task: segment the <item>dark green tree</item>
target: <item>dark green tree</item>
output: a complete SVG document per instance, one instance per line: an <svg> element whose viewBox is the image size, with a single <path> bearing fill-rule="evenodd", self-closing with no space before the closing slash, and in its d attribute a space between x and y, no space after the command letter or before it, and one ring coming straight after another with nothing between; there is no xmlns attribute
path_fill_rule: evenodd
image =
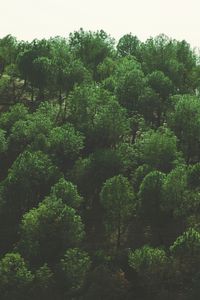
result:
<svg viewBox="0 0 200 300"><path fill-rule="evenodd" d="M168 120L169 126L172 128L179 139L181 148L184 154L185 158L187 162L194 162L198 161L199 157L199 146L200 140L199 142L200 122L200 103L198 98L194 96L188 95L184 95L174 99L175 103L174 111L169 115Z"/></svg>
<svg viewBox="0 0 200 300"><path fill-rule="evenodd" d="M23 300L30 299L30 291L31 285L33 281L34 276L33 275L28 269L28 268L24 260L20 255L19 253L8 253L1 259L0 264L0 291L1 299L4 300L18 300L22 299Z"/></svg>
<svg viewBox="0 0 200 300"><path fill-rule="evenodd" d="M88 273L90 268L91 262L89 255L84 251L81 250L77 248L71 248L66 251L63 258L60 261L57 268L58 268L57 275L59 283L59 289L58 293L62 294L60 295L65 295L66 299L68 297L73 297L78 291L80 294L80 289L84 287L83 286L86 280L87 273Z"/></svg>
<svg viewBox="0 0 200 300"><path fill-rule="evenodd" d="M108 232L112 234L116 232L116 237L115 237L117 249L119 249L121 245L123 234L126 228L128 220L133 216L135 208L135 199L134 192L127 178L120 175L118 175L107 180L103 186L100 196L102 206L104 207L105 213L105 225Z"/></svg>
<svg viewBox="0 0 200 300"><path fill-rule="evenodd" d="M76 214L75 210L63 203L61 199L59 199L54 196L50 196L43 201L38 207L31 210L23 216L20 229L20 237L19 246L20 251L30 262L33 266L37 265L40 266L45 263L51 265L55 265L67 249L79 245L84 235L84 231L82 222L80 216Z"/></svg>
<svg viewBox="0 0 200 300"><path fill-rule="evenodd" d="M97 71L97 67L106 57L113 56L114 48L114 40L109 36L102 30L97 32L85 31L81 28L80 30L70 34L69 39L69 44L70 48L77 56L79 58L84 62L85 66L89 68L92 72L94 80L96 79Z"/></svg>
<svg viewBox="0 0 200 300"><path fill-rule="evenodd" d="M62 200L64 204L65 204L75 209L77 209L80 205L83 200L81 196L79 194L76 186L72 183L68 181L63 178L61 178L56 184L52 186L51 191L51 195L56 197L57 198Z"/></svg>

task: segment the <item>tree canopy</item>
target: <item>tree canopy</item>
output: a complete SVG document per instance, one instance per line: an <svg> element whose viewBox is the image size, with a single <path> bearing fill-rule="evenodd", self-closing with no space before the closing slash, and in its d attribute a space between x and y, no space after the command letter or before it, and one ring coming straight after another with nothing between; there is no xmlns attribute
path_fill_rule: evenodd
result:
<svg viewBox="0 0 200 300"><path fill-rule="evenodd" d="M48 39L21 41L10 35L0 38L0 268L0 300L95 300L175 300L187 300L200 299L200 78L199 53L191 48L188 42L175 40L163 34L140 41L138 37L131 33L126 34L116 41L104 31L87 31L81 28L65 37L52 37Z"/></svg>

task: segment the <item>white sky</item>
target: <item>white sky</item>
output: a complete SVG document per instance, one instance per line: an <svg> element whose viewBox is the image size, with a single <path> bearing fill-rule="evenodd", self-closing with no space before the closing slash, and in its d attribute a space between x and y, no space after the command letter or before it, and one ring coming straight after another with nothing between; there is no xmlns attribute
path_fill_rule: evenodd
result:
<svg viewBox="0 0 200 300"><path fill-rule="evenodd" d="M86 30L95 30L102 29L118 40L124 34L131 32L143 41L148 37L157 35L163 33L178 40L185 39L194 47L200 47L200 0L104 0L11 0L0 0L0 38L10 33L19 39L30 40L37 38L45 38L58 35L67 37L69 33L82 27Z"/></svg>

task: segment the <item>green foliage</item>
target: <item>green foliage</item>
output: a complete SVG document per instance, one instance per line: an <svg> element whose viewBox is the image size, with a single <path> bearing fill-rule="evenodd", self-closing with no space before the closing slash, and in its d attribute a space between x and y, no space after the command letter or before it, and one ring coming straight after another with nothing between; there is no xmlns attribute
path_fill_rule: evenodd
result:
<svg viewBox="0 0 200 300"><path fill-rule="evenodd" d="M162 102L164 102L162 100L156 92L151 88L147 86L146 88L145 86L138 100L138 111L144 118L147 122L151 124L152 123L158 125L160 125L161 121L161 117L163 112L164 106Z"/></svg>
<svg viewBox="0 0 200 300"><path fill-rule="evenodd" d="M45 264L38 269L37 269L34 275L34 278L32 292L32 299L41 299L39 298L48 299L53 299L54 295L53 291L53 287L55 283L54 280L54 275L52 271L48 266L49 265Z"/></svg>
<svg viewBox="0 0 200 300"><path fill-rule="evenodd" d="M169 124L176 134L180 141L181 148L184 154L187 162L193 161L191 162L196 162L199 157L199 151L200 117L200 103L198 98L194 96L188 95L180 96L175 104L174 110L169 116Z"/></svg>
<svg viewBox="0 0 200 300"><path fill-rule="evenodd" d="M141 287L145 289L143 293L148 297L155 297L157 300L162 295L162 291L165 291L165 287L163 284L167 277L167 268L169 268L169 260L164 250L157 248L153 248L146 245L141 248L130 252L128 258L130 267L135 271L140 281ZM159 285L159 290L158 288Z"/></svg>
<svg viewBox="0 0 200 300"><path fill-rule="evenodd" d="M15 63L17 57L18 51L18 43L16 39L16 38L9 34L10 35L7 35L1 39L0 40L0 74L2 75L6 67L7 66L13 63Z"/></svg>
<svg viewBox="0 0 200 300"><path fill-rule="evenodd" d="M189 262L195 259L195 262L198 263L200 262L200 233L195 230L192 228L190 228L180 236L178 237L174 243L170 248L170 250L173 256L181 260L186 262L188 261Z"/></svg>
<svg viewBox="0 0 200 300"><path fill-rule="evenodd" d="M38 107L37 111L33 113L28 115L26 119L20 119L15 122L11 129L8 141L10 155L16 157L18 154L27 148L27 146L31 146L32 150L41 150L46 152L48 148L48 137L55 124L56 118L58 111L57 106L44 102Z"/></svg>
<svg viewBox="0 0 200 300"><path fill-rule="evenodd" d="M7 149L7 143L5 135L5 131L0 129L0 154L6 151Z"/></svg>
<svg viewBox="0 0 200 300"><path fill-rule="evenodd" d="M46 74L45 69L45 65L48 60L47 60L50 55L50 44L44 39L40 41L38 40L33 40L24 51L20 52L20 53L17 60L18 67L20 72L23 79L28 80L29 80L31 84L34 84L37 76L38 74L39 76L43 73L44 77ZM40 69L37 69L36 64L37 66L37 59L39 63L40 60L41 62Z"/></svg>
<svg viewBox="0 0 200 300"><path fill-rule="evenodd" d="M11 78L10 76L6 74L7 75L3 75L0 79L0 101L1 105L5 101L7 102L8 97L10 98L12 97L11 90Z"/></svg>
<svg viewBox="0 0 200 300"><path fill-rule="evenodd" d="M117 231L117 247L120 247L121 239L121 235L123 232L126 224L129 219L133 215L135 208L135 203L134 198L135 198L133 190L127 178L122 176L123 175L118 175L107 180L103 186L100 194L101 202L105 210L106 225L108 232L113 232Z"/></svg>
<svg viewBox="0 0 200 300"><path fill-rule="evenodd" d="M130 142L132 141L126 141L118 144L116 148L116 153L120 162L122 163L121 173L126 176L129 177L131 172L134 170L137 165L137 154L136 156L134 145Z"/></svg>
<svg viewBox="0 0 200 300"><path fill-rule="evenodd" d="M146 42L141 44L140 51L140 60L142 64L143 69L145 73L150 73L156 70L160 70L171 79L175 86L178 92L182 93L186 93L194 91L195 82L192 82L193 69L196 63L196 58L194 53L188 44L184 41L179 41L173 40L164 35L159 35L158 37L152 38L147 39Z"/></svg>
<svg viewBox="0 0 200 300"><path fill-rule="evenodd" d="M148 83L153 90L157 93L158 93L161 98L166 101L167 98L169 97L173 90L173 86L171 81L163 72L159 71L155 71L153 72L147 76ZM164 102L163 105L165 104Z"/></svg>
<svg viewBox="0 0 200 300"><path fill-rule="evenodd" d="M142 219L142 223L147 226L150 226L150 230L152 231L153 237L153 241L156 245L161 243L163 238L162 229L164 225L168 220L166 220L166 214L163 210L163 186L165 178L164 174L158 171L152 171L145 176L140 186L138 194L138 215Z"/></svg>
<svg viewBox="0 0 200 300"><path fill-rule="evenodd" d="M100 80L104 80L112 75L112 74L115 70L116 69L116 65L115 61L111 58L110 57L106 57L103 61L103 62L99 64L97 68L98 76Z"/></svg>
<svg viewBox="0 0 200 300"><path fill-rule="evenodd" d="M110 94L105 90L96 85L89 85L81 86L81 87L77 86L74 90L69 96L68 101L69 111L70 115L69 116L69 120L75 127L77 129L83 133L87 137L92 129L95 116L96 116L101 106L108 104L109 101L113 100Z"/></svg>
<svg viewBox="0 0 200 300"><path fill-rule="evenodd" d="M199 189L200 187L200 163L196 163L196 164L189 166L189 167L187 171L187 182L188 184L191 189Z"/></svg>
<svg viewBox="0 0 200 300"><path fill-rule="evenodd" d="M175 135L167 128L163 127L158 129L157 131L150 130L142 134L138 138L135 145L139 158L140 164L145 163L152 167L152 168L157 169L164 172L168 172L181 161L181 156L177 148L177 139Z"/></svg>
<svg viewBox="0 0 200 300"><path fill-rule="evenodd" d="M189 228L189 229L182 234L182 235L177 238L170 248L170 252L172 256L173 268L176 272L173 280L183 291L187 295L188 299L192 299L189 297L197 292L197 287L195 286L198 280L199 273L200 259L200 233L193 228Z"/></svg>
<svg viewBox="0 0 200 300"><path fill-rule="evenodd" d="M99 150L95 152L87 158L78 160L75 164L72 172L72 176L73 180L78 186L82 194L87 198L93 197L97 194L99 194L103 184L106 180L116 175L120 174L123 167L123 164L117 151L110 149L106 149L104 150Z"/></svg>
<svg viewBox="0 0 200 300"><path fill-rule="evenodd" d="M34 264L39 264L56 262L63 254L65 250L78 245L82 239L84 235L83 225L80 217L76 214L74 209L63 203L61 199L56 198L54 195L45 199L38 207L31 210L23 216L21 225L20 234L21 238L19 244L19 248L25 257Z"/></svg>
<svg viewBox="0 0 200 300"><path fill-rule="evenodd" d="M21 215L28 210L36 205L49 191L52 185L57 181L60 176L60 172L52 163L48 156L40 151L34 152L25 151L17 158L12 166L9 171L7 177L3 183L3 187L4 193L6 200L6 205L8 209L12 214L12 216L17 215Z"/></svg>
<svg viewBox="0 0 200 300"><path fill-rule="evenodd" d="M0 39L0 159L1 163L0 184L0 299L5 300L47 299L52 300L80 300L164 299L199 299L200 240L199 236L200 224L200 106L199 101L200 77L199 54L185 41L179 41L160 35L142 42L132 34L125 34L117 43L103 30L94 32L81 29L64 38L57 37L29 42L19 41L10 35Z"/></svg>
<svg viewBox="0 0 200 300"><path fill-rule="evenodd" d="M83 199L82 198L79 194L76 186L71 183L63 178L61 178L51 189L51 194L52 196L62 200L65 204L75 209L79 207Z"/></svg>
<svg viewBox="0 0 200 300"><path fill-rule="evenodd" d="M184 205L185 201L184 201L186 196L187 184L186 170L185 166L178 166L178 167L174 169L169 173L165 179L163 189L163 202L162 206L164 211L172 212L176 216L180 215L182 213L182 209Z"/></svg>
<svg viewBox="0 0 200 300"><path fill-rule="evenodd" d="M68 294L72 294L80 289L83 285L86 278L86 276L90 268L91 262L89 257L87 253L77 248L72 248L74 249L68 249L64 255L64 256L60 261L58 267L58 272L59 280L61 287L64 291L64 293Z"/></svg>
<svg viewBox="0 0 200 300"><path fill-rule="evenodd" d="M133 184L133 185L136 191L138 191L141 184L146 175L152 171L152 169L149 165L145 164L141 165L135 170L136 171L132 174L133 180L132 178Z"/></svg>
<svg viewBox="0 0 200 300"><path fill-rule="evenodd" d="M33 71L31 75L32 79L32 82L34 86L39 88L40 91L39 92L40 94L38 96L40 100L43 100L44 97L43 92L44 92L43 89L49 84L52 74L51 74L53 71L50 59L46 57L37 57L39 58L35 58L32 63L33 67Z"/></svg>
<svg viewBox="0 0 200 300"><path fill-rule="evenodd" d="M96 79L96 75L97 67L106 57L112 56L114 51L113 47L114 43L114 40L107 35L103 30L95 32L90 32L92 31L87 32L85 31L81 28L80 30L70 34L69 39L69 45L71 50L75 53L77 57L81 58L81 59L87 67L91 70L93 74L93 78Z"/></svg>
<svg viewBox="0 0 200 300"><path fill-rule="evenodd" d="M73 162L78 156L83 147L84 138L83 137L79 132L75 130L71 124L66 124L60 127L56 127L52 128L47 139L48 148L48 152L54 157L54 159L61 168L61 169L67 169L65 168L70 166L71 162Z"/></svg>
<svg viewBox="0 0 200 300"><path fill-rule="evenodd" d="M127 119L127 114L126 110L121 107L118 102L114 101L112 101L106 105L101 108L94 118L94 126L93 133L94 137L93 139L93 143L99 147L107 147L111 146L112 147L114 146L122 140L126 138L130 132L130 123L128 117Z"/></svg>
<svg viewBox="0 0 200 300"><path fill-rule="evenodd" d="M140 42L137 36L133 36L132 34L127 34L120 38L120 39L117 45L117 50L119 55L122 56L128 56L130 55L138 57L140 49L139 50L140 44Z"/></svg>
<svg viewBox="0 0 200 300"><path fill-rule="evenodd" d="M0 289L1 299L4 300L24 299L28 299L29 291L33 280L33 276L29 270L28 269L26 264L24 260L20 255L19 253L8 253L1 259L0 264Z"/></svg>
<svg viewBox="0 0 200 300"><path fill-rule="evenodd" d="M145 246L140 249L138 249L129 253L129 265L137 272L141 275L143 276L147 275L150 278L153 274L158 272L162 270L160 269L165 265L167 261L167 257L165 251L161 249L154 248L147 246Z"/></svg>
<svg viewBox="0 0 200 300"><path fill-rule="evenodd" d="M126 107L129 111L138 111L139 107L138 104L139 98L142 94L142 92L145 87L146 83L143 72L138 68L136 66L134 69L126 71L123 75L116 83L116 94L118 99L122 106Z"/></svg>
<svg viewBox="0 0 200 300"><path fill-rule="evenodd" d="M0 115L0 127L5 130L9 133L12 127L15 123L15 122L20 121L26 120L28 116L28 110L23 104L19 104L19 103L13 106L12 106L8 112L5 112Z"/></svg>

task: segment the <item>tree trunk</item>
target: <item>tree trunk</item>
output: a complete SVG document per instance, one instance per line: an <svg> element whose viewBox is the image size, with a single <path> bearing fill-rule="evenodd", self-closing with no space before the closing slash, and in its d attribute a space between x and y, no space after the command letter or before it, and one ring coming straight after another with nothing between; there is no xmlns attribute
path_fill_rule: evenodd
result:
<svg viewBox="0 0 200 300"><path fill-rule="evenodd" d="M119 216L118 222L117 237L117 246L116 244L117 248L118 251L121 245L121 217Z"/></svg>

